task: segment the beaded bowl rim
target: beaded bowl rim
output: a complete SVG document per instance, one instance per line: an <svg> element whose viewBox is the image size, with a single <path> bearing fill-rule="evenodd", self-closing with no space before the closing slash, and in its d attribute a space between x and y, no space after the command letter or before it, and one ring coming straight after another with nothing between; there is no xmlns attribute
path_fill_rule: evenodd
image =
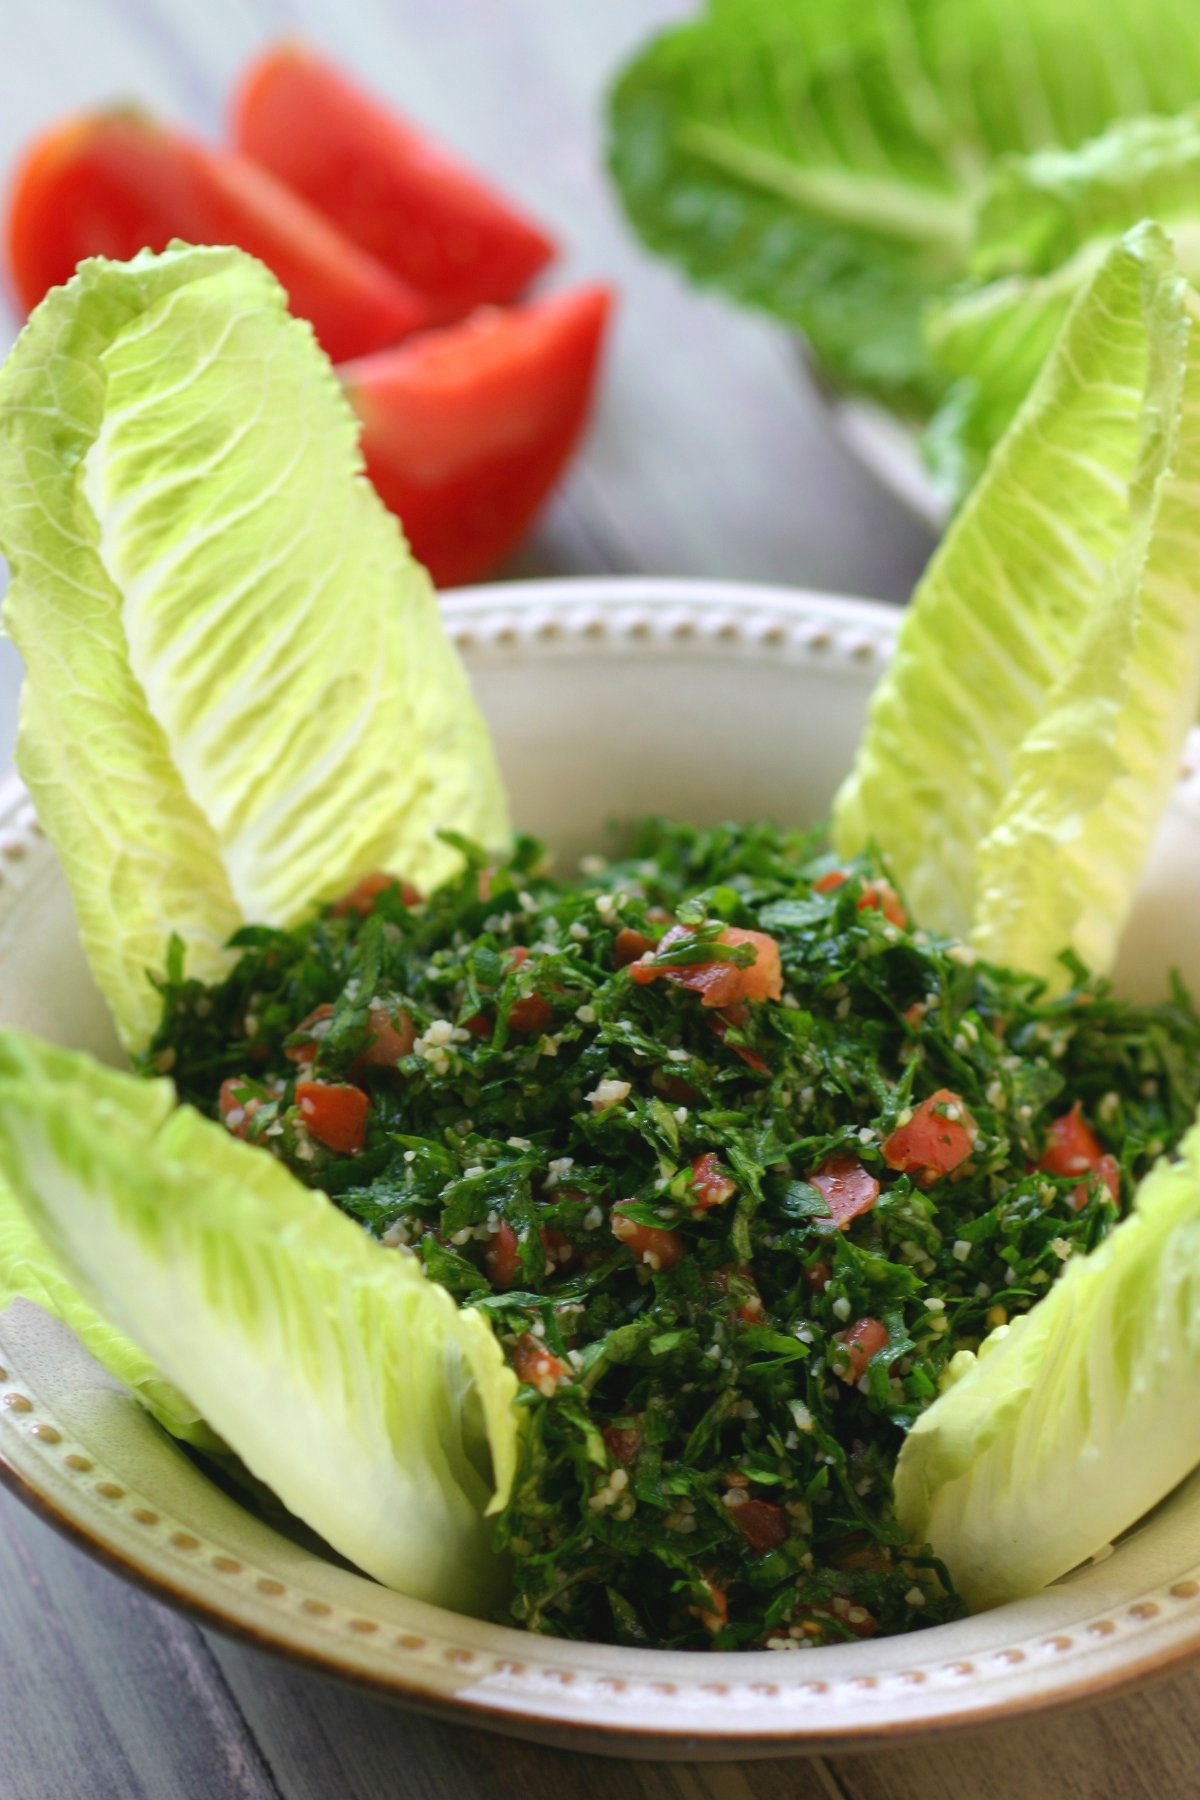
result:
<svg viewBox="0 0 1200 1800"><path fill-rule="evenodd" d="M171 1517L69 1429L38 1376L88 1362L68 1331L26 1303L0 1315L0 1480L33 1510L106 1565L204 1625L442 1717L573 1748L623 1755L702 1759L806 1753L882 1741L897 1743L1085 1702L1166 1674L1200 1656L1200 1561L1164 1568L1158 1541L1187 1535L1156 1515L1111 1562L1021 1603L909 1636L833 1646L786 1656L768 1651L711 1654L625 1649L540 1637L421 1605L312 1554L297 1567L297 1550L242 1509L230 1535L227 1499L197 1474L225 1523L211 1533L193 1517ZM866 685L888 659L899 615L883 603L746 584L613 577L498 585L445 596L446 625L470 669L518 658L608 654L732 655L851 670ZM26 794L12 773L0 778L0 916L14 887L54 865ZM105 1378L109 1406L125 1406L120 1429L140 1454L180 1455L136 1404Z"/></svg>

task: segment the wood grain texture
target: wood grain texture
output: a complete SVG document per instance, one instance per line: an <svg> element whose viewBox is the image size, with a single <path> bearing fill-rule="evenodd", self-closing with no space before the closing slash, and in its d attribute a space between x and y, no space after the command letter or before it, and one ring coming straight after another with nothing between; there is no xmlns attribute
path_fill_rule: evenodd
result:
<svg viewBox="0 0 1200 1800"><path fill-rule="evenodd" d="M688 0L44 0L0 5L0 167L32 132L64 110L133 95L215 137L230 83L242 59L268 35L305 31L487 169L555 228L565 248L554 282L605 276L621 286L621 311L599 412L584 453L508 573L524 575L622 570L737 576L904 598L929 549L925 536L851 464L798 375L792 344L769 325L695 293L639 249L625 229L603 175L600 99L608 73L644 34L690 10ZM919 1749L852 1758L730 1766L626 1765L536 1748L430 1722L201 1632L91 1563L5 1495L0 1495L0 1800L467 1800L524 1795L536 1800L985 1800L1102 1800L1200 1791L1200 1674L1098 1710ZM0 645L0 762L8 760L15 723L16 657Z"/></svg>

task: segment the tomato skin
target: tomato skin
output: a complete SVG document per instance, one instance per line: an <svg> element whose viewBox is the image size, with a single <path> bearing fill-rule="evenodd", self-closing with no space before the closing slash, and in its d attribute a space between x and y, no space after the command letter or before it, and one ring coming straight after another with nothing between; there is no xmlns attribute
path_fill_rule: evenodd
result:
<svg viewBox="0 0 1200 1800"><path fill-rule="evenodd" d="M977 1131L975 1122L959 1096L944 1087L916 1106L909 1121L892 1132L882 1145L885 1161L895 1170L913 1175L923 1185L928 1185L953 1171L971 1155ZM944 1107L956 1108L959 1116L953 1120L937 1109Z"/></svg>
<svg viewBox="0 0 1200 1800"><path fill-rule="evenodd" d="M1083 1117L1081 1103L1077 1101L1068 1112L1050 1123L1046 1149L1036 1165L1038 1169L1057 1176L1097 1176L1103 1182L1115 1204L1120 1202L1120 1170L1116 1159L1104 1151L1093 1130ZM1091 1196L1093 1183L1085 1179L1075 1188L1072 1200L1076 1210L1081 1209Z"/></svg>
<svg viewBox="0 0 1200 1800"><path fill-rule="evenodd" d="M371 916L377 899L382 892L395 888L399 890L399 897L403 905L408 907L420 904L423 896L413 885L386 871L376 871L366 875L347 893L333 903L330 909L332 917L345 917L352 912L363 918Z"/></svg>
<svg viewBox="0 0 1200 1800"><path fill-rule="evenodd" d="M355 1068L391 1068L412 1052L416 1037L415 1025L407 1011L399 1008L394 1015L383 1007L371 1007L368 1016L370 1035L366 1046L356 1059Z"/></svg>
<svg viewBox="0 0 1200 1800"><path fill-rule="evenodd" d="M849 1356L848 1366L843 1370L836 1371L847 1383L854 1384L863 1376L872 1357L888 1344L888 1329L882 1322L869 1316L864 1316L856 1321L844 1333L838 1334L839 1341L845 1346Z"/></svg>
<svg viewBox="0 0 1200 1800"><path fill-rule="evenodd" d="M515 1001L509 1011L507 1023L510 1029L522 1035L542 1034L553 1021L553 1009L542 996L534 994Z"/></svg>
<svg viewBox="0 0 1200 1800"><path fill-rule="evenodd" d="M728 1603L726 1591L709 1578L703 1577L709 1600L708 1606L704 1608L693 1606L688 1609L710 1633L715 1634L724 1628L728 1621Z"/></svg>
<svg viewBox="0 0 1200 1800"><path fill-rule="evenodd" d="M355 1155L364 1145L369 1099L362 1090L352 1085L308 1080L297 1082L295 1093L302 1119L310 1135L326 1147L340 1154Z"/></svg>
<svg viewBox="0 0 1200 1800"><path fill-rule="evenodd" d="M515 1228L507 1221L501 1220L498 1229L489 1239L485 1253L485 1263L493 1288L508 1289L514 1285L520 1270L519 1241Z"/></svg>
<svg viewBox="0 0 1200 1800"><path fill-rule="evenodd" d="M655 945L654 941L641 932L624 926L617 934L613 946L613 962L616 969L624 968L640 961L642 956L653 952Z"/></svg>
<svg viewBox="0 0 1200 1800"><path fill-rule="evenodd" d="M1081 1103L1077 1101L1068 1112L1051 1122L1046 1148L1037 1165L1039 1169L1057 1176L1082 1175L1096 1169L1103 1152L1101 1144L1083 1117Z"/></svg>
<svg viewBox="0 0 1200 1800"><path fill-rule="evenodd" d="M723 1204L736 1194L738 1186L715 1152L706 1152L696 1157L691 1164L692 1204L697 1211L704 1211Z"/></svg>
<svg viewBox="0 0 1200 1800"><path fill-rule="evenodd" d="M519 1380L534 1386L547 1397L551 1396L561 1381L569 1380L571 1372L568 1366L531 1332L525 1332L517 1341L511 1353L512 1364Z"/></svg>
<svg viewBox="0 0 1200 1800"><path fill-rule="evenodd" d="M262 260L286 288L292 312L311 321L323 349L336 361L377 351L427 324L427 303L269 173L235 153L210 148L144 115L124 109L73 117L53 127L33 143L18 166L8 192L7 253L12 280L23 304L31 310L51 286L67 281L79 261L94 254L127 260L144 247L161 252L174 237L201 244L236 244Z"/></svg>
<svg viewBox="0 0 1200 1800"><path fill-rule="evenodd" d="M882 879L874 879L864 883L864 890L857 904L857 910L881 910L889 922L902 929L908 929L908 916L898 896L890 883ZM850 878L844 870L832 870L825 873L812 883L813 892L826 893L835 891Z"/></svg>
<svg viewBox="0 0 1200 1800"><path fill-rule="evenodd" d="M729 1509L730 1517L752 1550L761 1554L780 1546L788 1536L787 1515L782 1507L754 1498L748 1498Z"/></svg>
<svg viewBox="0 0 1200 1800"><path fill-rule="evenodd" d="M337 371L362 424L362 447L368 474L385 504L399 517L413 552L440 588L467 582L494 566L524 534L575 448L588 416L612 299L611 289L596 286L556 295L505 311L482 310L461 323L425 333L396 348L352 362Z"/></svg>
<svg viewBox="0 0 1200 1800"><path fill-rule="evenodd" d="M699 994L705 1008L725 1009L746 1001L777 1000L782 996L782 969L778 942L768 934L730 926L724 928L716 941L731 947L751 945L756 952L755 961L746 967L721 959L673 967L656 967L639 963L631 965L631 976L641 986L664 977ZM660 953L690 934L687 926L677 925L668 930L657 946ZM735 1018L728 1018L727 1024L741 1023Z"/></svg>
<svg viewBox="0 0 1200 1800"><path fill-rule="evenodd" d="M610 1425L602 1429L602 1436L611 1454L617 1462L626 1465L635 1461L642 1442L642 1433L639 1428Z"/></svg>
<svg viewBox="0 0 1200 1800"><path fill-rule="evenodd" d="M314 1030L313 1034L302 1042L284 1050L284 1057L296 1064L311 1062L317 1050L320 1038L323 1034ZM321 1003L301 1020L295 1029L300 1032L321 1024L331 1018L334 1010L333 1003Z"/></svg>
<svg viewBox="0 0 1200 1800"><path fill-rule="evenodd" d="M263 1102L256 1096L247 1096L244 1100L238 1098L238 1092L245 1084L242 1078L232 1077L222 1081L219 1093L218 1110L221 1121L232 1135L244 1141L248 1138L250 1121Z"/></svg>
<svg viewBox="0 0 1200 1800"><path fill-rule="evenodd" d="M832 1216L832 1227L825 1219L817 1219L812 1222L818 1228L848 1230L854 1219L870 1211L874 1206L880 1191L880 1184L854 1155L845 1152L829 1157L818 1169L807 1176L806 1180L821 1193Z"/></svg>
<svg viewBox="0 0 1200 1800"><path fill-rule="evenodd" d="M433 319L439 322L460 317L477 304L511 302L555 253L552 240L479 178L346 75L300 44L285 42L268 48L248 68L235 98L232 123L234 144L336 223L346 235L426 297Z"/></svg>
<svg viewBox="0 0 1200 1800"><path fill-rule="evenodd" d="M619 1201L610 1213L610 1227L612 1234L628 1247L638 1262L644 1263L656 1272L669 1270L677 1264L685 1253L685 1244L680 1235L672 1230L644 1225L626 1216L623 1210L625 1203Z"/></svg>

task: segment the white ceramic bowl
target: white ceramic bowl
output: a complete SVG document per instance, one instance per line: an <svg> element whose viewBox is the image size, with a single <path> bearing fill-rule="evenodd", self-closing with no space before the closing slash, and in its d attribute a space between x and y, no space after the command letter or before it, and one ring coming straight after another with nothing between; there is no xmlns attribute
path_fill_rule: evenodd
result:
<svg viewBox="0 0 1200 1800"><path fill-rule="evenodd" d="M1200 1653L1200 1478L1188 1483L1104 1560L1032 1599L913 1636L783 1653L707 1654L644 1651L567 1643L465 1619L391 1592L273 1531L229 1498L39 1309L19 1302L0 1318L0 1471L17 1492L95 1553L206 1623L433 1711L531 1737L609 1753L722 1758L898 1739L1088 1698L1165 1671ZM866 698L890 648L897 614L879 605L803 593L639 579L499 587L450 596L445 611L495 733L518 820L569 856L602 844L608 820L660 809L700 823L767 812L795 824L820 818L859 738ZM114 1040L78 949L65 885L13 778L0 795L0 1017L67 1042L111 1052Z"/></svg>

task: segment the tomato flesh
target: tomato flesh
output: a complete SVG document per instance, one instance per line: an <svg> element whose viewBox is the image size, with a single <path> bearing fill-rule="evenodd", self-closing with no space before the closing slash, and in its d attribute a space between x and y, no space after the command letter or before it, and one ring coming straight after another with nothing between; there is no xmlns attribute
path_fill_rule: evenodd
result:
<svg viewBox="0 0 1200 1800"><path fill-rule="evenodd" d="M729 1171L714 1152L708 1152L695 1157L691 1166L692 1204L699 1212L724 1204L737 1193L737 1185Z"/></svg>
<svg viewBox="0 0 1200 1800"><path fill-rule="evenodd" d="M1046 1147L1036 1166L1040 1170L1058 1176L1099 1177L1115 1204L1120 1202L1120 1169L1116 1159L1104 1151L1094 1132L1083 1116L1081 1102L1076 1102L1069 1111L1051 1123ZM1072 1198L1077 1211L1091 1198L1093 1183L1087 1179L1079 1181Z"/></svg>
<svg viewBox="0 0 1200 1800"><path fill-rule="evenodd" d="M610 1217L610 1230L632 1253L638 1261L644 1263L656 1272L669 1270L677 1264L685 1253L685 1244L680 1235L672 1230L648 1226L629 1218L623 1210L623 1203L618 1203L612 1210Z"/></svg>
<svg viewBox="0 0 1200 1800"><path fill-rule="evenodd" d="M234 103L233 133L236 146L332 220L357 244L425 296L434 320L454 320L478 304L511 302L554 254L553 240L488 185L338 69L295 42L269 47L247 70Z"/></svg>
<svg viewBox="0 0 1200 1800"><path fill-rule="evenodd" d="M397 889L402 903L406 907L420 904L422 896L418 889L394 875L383 871L376 871L366 875L346 894L336 901L330 908L333 917L343 917L353 912L363 918L370 916L381 893L391 889Z"/></svg>
<svg viewBox="0 0 1200 1800"><path fill-rule="evenodd" d="M642 1433L639 1428L610 1425L603 1429L602 1435L610 1453L618 1463L629 1465L635 1460L640 1449L642 1440Z"/></svg>
<svg viewBox="0 0 1200 1800"><path fill-rule="evenodd" d="M971 1155L977 1132L975 1122L959 1096L946 1089L940 1089L913 1109L911 1118L887 1137L882 1147L885 1160L892 1169L913 1175L922 1185L928 1185L953 1171ZM949 1117L946 1109L958 1116Z"/></svg>
<svg viewBox="0 0 1200 1800"><path fill-rule="evenodd" d="M496 1232L490 1237L485 1254L485 1262L492 1285L500 1289L509 1289L515 1284L520 1268L519 1241L517 1232L509 1222L502 1220Z"/></svg>
<svg viewBox="0 0 1200 1800"><path fill-rule="evenodd" d="M548 1398L560 1382L570 1377L570 1368L532 1333L526 1332L518 1339L511 1353L513 1367L520 1380L534 1386Z"/></svg>
<svg viewBox="0 0 1200 1800"><path fill-rule="evenodd" d="M820 1192L832 1218L832 1227L847 1231L854 1219L870 1211L874 1206L880 1191L880 1184L854 1155L840 1152L829 1158L816 1170L806 1177L808 1183ZM819 1228L831 1229L829 1221L818 1219L813 1222Z"/></svg>
<svg viewBox="0 0 1200 1800"><path fill-rule="evenodd" d="M787 1515L782 1507L754 1498L748 1498L729 1509L730 1517L752 1550L758 1553L764 1553L783 1544L788 1535Z"/></svg>
<svg viewBox="0 0 1200 1800"><path fill-rule="evenodd" d="M541 995L534 994L516 1000L509 1010L507 1023L511 1030L522 1035L542 1034L553 1021L553 1009Z"/></svg>
<svg viewBox="0 0 1200 1800"><path fill-rule="evenodd" d="M843 1379L852 1384L861 1379L874 1355L884 1348L888 1342L888 1329L882 1322L870 1316L863 1316L839 1336L839 1340L845 1347L848 1354L846 1367L837 1371Z"/></svg>
<svg viewBox="0 0 1200 1800"><path fill-rule="evenodd" d="M618 931L613 943L613 961L616 968L624 968L640 961L643 956L653 952L655 945L654 940L634 929L626 927Z"/></svg>
<svg viewBox="0 0 1200 1800"><path fill-rule="evenodd" d="M340 1154L351 1155L360 1152L364 1144L369 1103L366 1093L353 1085L310 1081L299 1081L296 1086L296 1100L303 1121L311 1136L328 1148Z"/></svg>
<svg viewBox="0 0 1200 1800"><path fill-rule="evenodd" d="M222 1122L233 1136L245 1140L248 1136L250 1121L263 1103L257 1096L248 1095L239 1099L239 1093L246 1085L242 1078L232 1077L222 1081L219 1093L218 1110Z"/></svg>
<svg viewBox="0 0 1200 1800"><path fill-rule="evenodd" d="M366 1046L356 1059L355 1068L394 1068L402 1058L412 1053L416 1037L415 1025L407 1011L400 1009L393 1014L383 1007L372 1007L368 1013L369 1038Z"/></svg>
<svg viewBox="0 0 1200 1800"><path fill-rule="evenodd" d="M265 263L285 287L292 312L311 321L321 345L334 361L363 356L393 343L429 322L427 302L272 175L236 153L213 149L130 109L74 117L49 129L26 153L10 186L6 248L12 280L22 303L31 310L49 288L68 280L80 260L97 254L125 261L144 248L162 252L175 237L199 244L236 244Z"/></svg>
<svg viewBox="0 0 1200 1800"><path fill-rule="evenodd" d="M733 961L717 959L674 967L637 963L631 965L631 976L641 986L664 977L699 994L703 1007L724 1010L746 1001L778 1000L782 994L782 969L778 943L770 934L730 926L723 929L716 941L730 947L749 945L755 950L755 959L749 966L740 967ZM658 943L660 953L690 934L687 927L678 925L671 928ZM741 1024L741 1019L729 1018L727 1024Z"/></svg>
<svg viewBox="0 0 1200 1800"><path fill-rule="evenodd" d="M351 363L338 372L362 424L362 446L368 473L383 501L400 519L412 549L439 587L462 583L486 572L518 542L562 471L582 432L589 410L611 303L611 291L592 286L504 311L484 310L456 325L423 334L403 346Z"/></svg>
<svg viewBox="0 0 1200 1800"><path fill-rule="evenodd" d="M334 1009L332 1003L322 1003L302 1019L296 1028L296 1032L312 1032L304 1040L284 1049L285 1058L297 1064L311 1062L316 1053L320 1038L324 1033L317 1029L332 1017Z"/></svg>

